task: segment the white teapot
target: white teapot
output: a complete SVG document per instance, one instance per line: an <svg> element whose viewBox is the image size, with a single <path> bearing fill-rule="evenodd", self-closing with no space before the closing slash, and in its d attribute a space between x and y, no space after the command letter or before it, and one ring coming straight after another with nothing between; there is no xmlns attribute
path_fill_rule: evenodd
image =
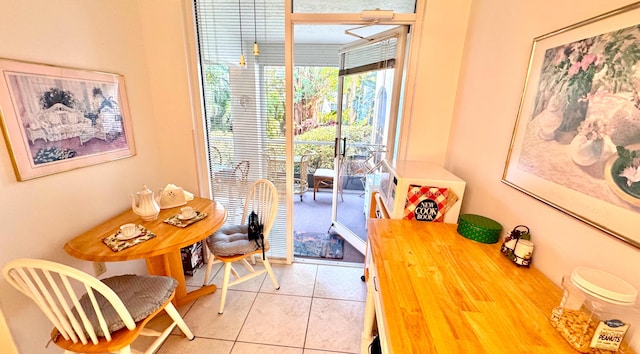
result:
<svg viewBox="0 0 640 354"><path fill-rule="evenodd" d="M158 217L160 210L159 202L161 195L162 188L155 192L151 191L146 185L143 185L144 189L130 196L132 200L132 208L133 212L140 216L143 220L147 221L154 220Z"/></svg>

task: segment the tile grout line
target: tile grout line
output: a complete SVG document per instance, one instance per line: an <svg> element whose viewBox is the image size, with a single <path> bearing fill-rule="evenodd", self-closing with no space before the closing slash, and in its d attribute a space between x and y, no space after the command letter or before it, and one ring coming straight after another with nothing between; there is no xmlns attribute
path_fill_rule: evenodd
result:
<svg viewBox="0 0 640 354"><path fill-rule="evenodd" d="M306 350L306 349L317 350L312 348L306 348L307 340L311 334L309 331L310 329L310 322L314 301L316 299L342 301L357 303L367 302L366 301L353 299L340 299L333 297L329 297L317 296L315 293L318 284L321 264L313 264L315 268L313 283L311 294L308 298L310 298L310 306L308 309L307 321L305 331L302 347L292 346L285 346L274 344L268 344L283 348L292 348ZM247 342L238 340L240 334L247 323L249 315L256 304L258 295L263 293L262 288L266 281L267 276L266 274L256 291L241 290L239 289L233 291L246 292L250 292L255 293L250 307L234 340L228 340L212 338L201 336L198 338L226 341L232 343L230 353L235 349L237 344L242 343L256 344L258 345L267 343ZM264 292L265 294L269 294L281 296L304 297L304 296L293 294L282 294L276 291L277 292ZM199 299L193 300L193 302L185 312L184 316L191 312L196 303ZM352 267L334 264L325 264L321 266L334 267L341 267L350 268ZM220 272L221 268L217 268L219 269L212 275L212 280ZM159 349L166 344L164 343ZM178 336L181 334L173 334ZM340 353L340 351L336 351L336 353ZM327 351L331 352L335 351Z"/></svg>
<svg viewBox="0 0 640 354"><path fill-rule="evenodd" d="M311 294L311 298L307 320L304 339L302 348L303 350L303 353L306 348L306 344L307 338L309 334L309 329L311 313L313 306L313 302L315 291L316 285L318 280L319 266L315 264L315 273L313 285Z"/></svg>
<svg viewBox="0 0 640 354"><path fill-rule="evenodd" d="M255 293L253 300L240 327L240 329L237 334L233 342L233 344L231 349L233 352L233 350L238 342L238 340L239 336L247 322L249 316L256 303L258 295L259 295L266 278L266 274L261 281L260 285ZM238 291L240 290L235 290Z"/></svg>

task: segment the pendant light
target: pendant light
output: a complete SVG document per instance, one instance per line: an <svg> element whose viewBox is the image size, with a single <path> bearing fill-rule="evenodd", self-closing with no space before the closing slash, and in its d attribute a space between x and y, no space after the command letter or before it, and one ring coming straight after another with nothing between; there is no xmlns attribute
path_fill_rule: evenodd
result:
<svg viewBox="0 0 640 354"><path fill-rule="evenodd" d="M246 64L245 58L243 52L243 43L242 26L241 7L240 0L238 0L238 6L240 34L240 43L241 53L239 61L239 66L245 68Z"/></svg>
<svg viewBox="0 0 640 354"><path fill-rule="evenodd" d="M254 41L253 52L254 56L259 56L260 53L259 48L257 42L257 29L256 10L256 2L257 1L253 0L254 24Z"/></svg>

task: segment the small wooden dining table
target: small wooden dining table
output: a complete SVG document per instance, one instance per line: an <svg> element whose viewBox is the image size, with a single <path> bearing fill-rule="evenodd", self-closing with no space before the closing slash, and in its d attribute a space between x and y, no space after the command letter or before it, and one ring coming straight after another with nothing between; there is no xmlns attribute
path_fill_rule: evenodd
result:
<svg viewBox="0 0 640 354"><path fill-rule="evenodd" d="M206 238L216 231L226 220L227 212L221 204L206 198L196 197L185 205L161 210L157 219L150 221L145 221L129 209L81 234L66 243L64 247L65 251L72 256L79 259L96 262L105 262L126 261L145 258L148 274L171 276L178 281L174 303L179 306L194 300L199 297L216 291L216 286L212 284L187 293L180 250ZM128 223L136 223L156 234L156 237L122 250L115 252L103 243L102 239L117 232L120 226ZM165 219L180 213L180 207L189 206L200 212L207 213L206 217L183 228L166 223Z"/></svg>

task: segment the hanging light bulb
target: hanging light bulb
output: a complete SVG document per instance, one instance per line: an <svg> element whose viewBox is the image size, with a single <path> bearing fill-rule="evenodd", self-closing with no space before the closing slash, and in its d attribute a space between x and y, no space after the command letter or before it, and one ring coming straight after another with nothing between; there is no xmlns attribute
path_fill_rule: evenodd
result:
<svg viewBox="0 0 640 354"><path fill-rule="evenodd" d="M257 42L257 29L256 10L256 2L257 1L253 0L254 24L254 41L253 52L254 56L259 56L260 53L259 48Z"/></svg>
<svg viewBox="0 0 640 354"><path fill-rule="evenodd" d="M241 7L240 0L238 0L238 9L239 17L240 37L240 45L241 53L240 57L239 62L240 67L245 67L246 63L245 58L243 52L243 43L242 26Z"/></svg>

